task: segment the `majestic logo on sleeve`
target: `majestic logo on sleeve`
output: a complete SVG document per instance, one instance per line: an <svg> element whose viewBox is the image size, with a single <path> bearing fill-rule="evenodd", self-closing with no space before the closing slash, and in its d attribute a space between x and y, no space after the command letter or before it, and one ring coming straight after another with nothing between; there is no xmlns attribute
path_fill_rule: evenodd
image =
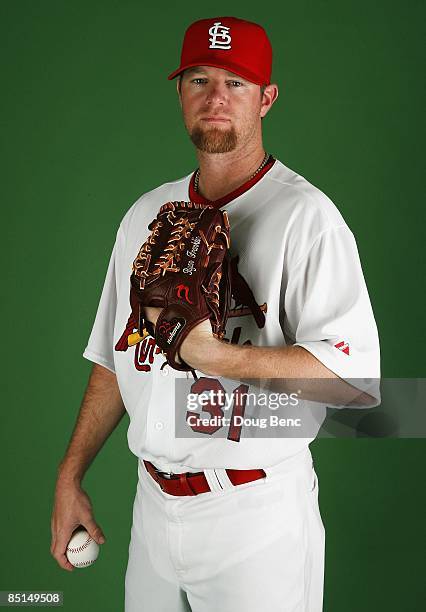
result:
<svg viewBox="0 0 426 612"><path fill-rule="evenodd" d="M219 22L215 22L213 26L209 30L209 34L210 36L209 41L210 43L209 48L214 49L225 49L223 50L231 49L231 41L230 28L223 25Z"/></svg>
<svg viewBox="0 0 426 612"><path fill-rule="evenodd" d="M346 341L342 341L337 343L333 346L344 353L349 356L350 354L350 349L349 345Z"/></svg>

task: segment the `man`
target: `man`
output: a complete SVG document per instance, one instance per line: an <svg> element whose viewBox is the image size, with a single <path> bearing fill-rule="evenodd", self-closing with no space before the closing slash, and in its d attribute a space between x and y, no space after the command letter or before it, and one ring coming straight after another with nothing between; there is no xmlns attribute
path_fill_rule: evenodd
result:
<svg viewBox="0 0 426 612"><path fill-rule="evenodd" d="M59 469L52 523L52 553L62 568L72 570L64 554L68 539L77 525L84 525L98 543L105 539L93 517L90 500L80 486L84 472L126 410L130 414L129 446L138 458L138 478L126 581L126 611L260 612L317 612L322 610L324 559L324 529L318 507L318 483L308 445L316 436L267 438L258 437L220 438L198 428L196 437L175 437L175 422L186 415L175 403L175 382L186 375L164 365L164 358L151 337L139 337L129 304L129 279L134 259L150 231L146 228L164 202L188 200L226 209L231 225L231 249L239 258L239 270L266 316L261 327L242 304L235 304L223 341L214 338L208 321L193 329L182 344L180 357L201 375L192 387L196 393L222 385L221 380L353 379L379 376L379 346L377 332L353 236L334 204L321 191L263 150L262 121L278 97L278 86L271 83L272 50L267 35L259 25L235 18L220 17L196 22L186 30L179 68L168 77L175 78L185 125L198 154L199 170L178 181L167 183L142 196L127 212L119 227L93 329L84 356L95 362L73 436ZM149 309L149 317L154 324L159 310Z"/></svg>

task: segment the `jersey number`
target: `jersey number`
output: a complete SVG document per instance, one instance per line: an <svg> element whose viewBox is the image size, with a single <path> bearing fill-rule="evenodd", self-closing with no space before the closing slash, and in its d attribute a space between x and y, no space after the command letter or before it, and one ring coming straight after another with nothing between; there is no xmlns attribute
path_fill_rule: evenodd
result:
<svg viewBox="0 0 426 612"><path fill-rule="evenodd" d="M215 417L220 421L224 416L224 410L226 393L224 388L220 382L216 379L201 377L191 387L191 393L199 395L213 391L216 402L203 404L203 412L209 413L211 417ZM229 441L239 442L241 434L242 426L241 422L244 416L247 396L249 385L241 384L232 391L232 412L229 421L229 427L227 437ZM220 424L204 424L200 422L196 425L188 424L194 432L212 435L224 426ZM201 416L197 412L187 411L186 416L187 422L190 417L197 417ZM236 417L241 417L237 422Z"/></svg>

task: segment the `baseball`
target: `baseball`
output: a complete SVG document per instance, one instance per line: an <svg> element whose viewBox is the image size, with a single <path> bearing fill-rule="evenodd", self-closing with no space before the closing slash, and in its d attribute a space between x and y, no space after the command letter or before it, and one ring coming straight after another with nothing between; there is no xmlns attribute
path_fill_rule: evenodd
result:
<svg viewBox="0 0 426 612"><path fill-rule="evenodd" d="M85 529L78 529L72 536L67 546L66 555L70 563L76 568L86 567L94 563L98 557L99 551L99 546L89 535Z"/></svg>

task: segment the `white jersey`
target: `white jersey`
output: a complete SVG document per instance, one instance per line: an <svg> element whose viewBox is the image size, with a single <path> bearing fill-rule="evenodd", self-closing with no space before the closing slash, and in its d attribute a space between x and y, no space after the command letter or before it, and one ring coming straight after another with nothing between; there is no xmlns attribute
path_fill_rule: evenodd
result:
<svg viewBox="0 0 426 612"><path fill-rule="evenodd" d="M224 198L220 207L228 213L231 230L231 254L239 256L238 269L250 287L257 302L265 311L265 326L259 329L251 315L242 311L229 319L226 328L226 339L239 344L251 343L256 346L302 346L342 379L380 378L380 360L378 334L353 235L331 199L301 176L276 160L263 175L238 191L233 199ZM214 435L180 438L175 437L175 415L186 414L175 410L175 380L187 376L166 366L162 369L165 359L150 336L133 345L127 338L136 331L129 304L130 278L133 262L149 233L148 226L164 202L194 199L189 187L194 176L190 174L183 179L165 184L139 198L125 215L119 226L96 316L84 357L107 368L116 374L123 400L130 419L128 434L129 447L136 456L150 461L163 471L197 471L207 468L245 469L272 466L303 450L314 438L241 438L238 442ZM319 427L325 415L325 411L317 418Z"/></svg>

